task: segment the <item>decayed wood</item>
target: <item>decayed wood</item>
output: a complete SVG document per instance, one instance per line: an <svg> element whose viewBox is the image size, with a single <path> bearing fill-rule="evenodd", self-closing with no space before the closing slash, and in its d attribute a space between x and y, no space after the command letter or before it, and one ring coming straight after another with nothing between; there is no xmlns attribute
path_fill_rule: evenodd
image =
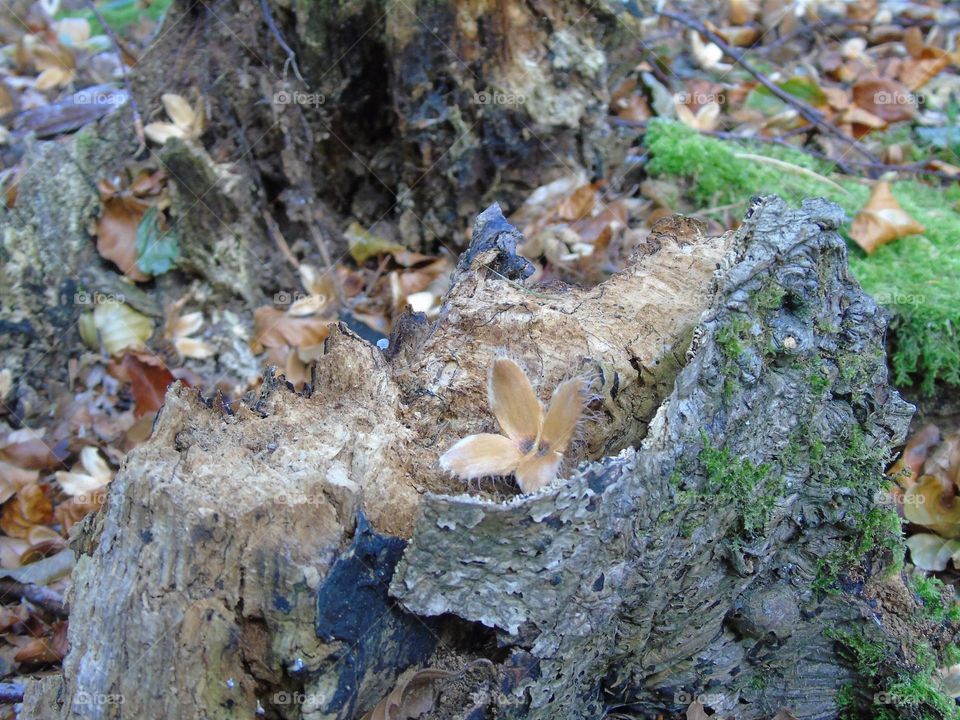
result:
<svg viewBox="0 0 960 720"><path fill-rule="evenodd" d="M183 387L172 388L149 441L133 451L111 485L106 506L81 542L70 602L70 644L61 688L52 679L32 688L28 703L48 717L251 717L258 703L276 717L350 717L378 702L405 666L426 661L436 644L435 629L398 608L385 590L405 539L410 535L423 493L463 492L468 486L439 472L437 456L462 435L494 427L485 398L486 373L495 354L506 351L524 365L543 397L563 378L584 374L595 393L594 418L572 460L602 456L638 441L683 361L696 320L707 306L711 278L730 238L703 238L696 223L678 219L663 224L630 266L596 288L526 287L514 244L519 236L494 205L477 219L472 249L455 274L439 320L431 325L409 318L394 336L389 357L341 327L331 335L308 392L299 395L270 375L259 398L228 413Z"/></svg>

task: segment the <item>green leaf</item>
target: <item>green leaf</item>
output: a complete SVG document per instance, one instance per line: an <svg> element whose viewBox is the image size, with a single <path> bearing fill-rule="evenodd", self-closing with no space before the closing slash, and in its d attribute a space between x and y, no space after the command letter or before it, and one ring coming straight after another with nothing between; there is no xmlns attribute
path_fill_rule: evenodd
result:
<svg viewBox="0 0 960 720"><path fill-rule="evenodd" d="M135 247L137 254L137 266L144 273L150 275L160 275L171 269L179 258L180 254L178 239L175 233L171 231L162 232L158 225L158 213L156 207L151 207L146 211L137 228L135 243Z"/></svg>
<svg viewBox="0 0 960 720"><path fill-rule="evenodd" d="M825 106L828 102L825 94L813 78L797 76L782 82L777 83L777 87L796 98L814 107ZM775 97L771 91L763 86L758 86L748 96L747 105L758 110L764 110L782 107L782 101Z"/></svg>

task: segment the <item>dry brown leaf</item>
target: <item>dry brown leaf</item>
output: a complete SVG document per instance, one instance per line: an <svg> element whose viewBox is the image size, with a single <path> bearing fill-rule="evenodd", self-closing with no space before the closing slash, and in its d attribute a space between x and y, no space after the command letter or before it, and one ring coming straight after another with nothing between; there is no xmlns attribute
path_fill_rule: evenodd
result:
<svg viewBox="0 0 960 720"><path fill-rule="evenodd" d="M139 418L158 411L163 404L167 388L178 379L162 360L154 355L142 352L126 352L120 362L112 362L109 367L110 374L125 382L131 383L131 392L134 398L135 408L135 416ZM193 383L183 381L188 385Z"/></svg>
<svg viewBox="0 0 960 720"><path fill-rule="evenodd" d="M925 46L917 56L912 56L903 60L899 74L899 79L911 92L919 89L950 65L951 58L948 52L942 49L929 46Z"/></svg>
<svg viewBox="0 0 960 720"><path fill-rule="evenodd" d="M925 232L925 228L902 209L893 194L889 183L882 181L876 184L867 203L854 219L850 231L850 236L867 254L871 254L883 245L906 236Z"/></svg>
<svg viewBox="0 0 960 720"><path fill-rule="evenodd" d="M956 496L956 488L934 475L924 475L919 478L918 482L905 491L903 499L905 516L909 521L928 528L944 538L953 539L960 538L960 503Z"/></svg>
<svg viewBox="0 0 960 720"><path fill-rule="evenodd" d="M254 339L251 343L255 352L262 352L262 348L302 347L313 346L320 343L328 336L330 320L321 317L311 316L298 317L277 309L271 306L264 306L254 311Z"/></svg>
<svg viewBox="0 0 960 720"><path fill-rule="evenodd" d="M881 129L887 126L888 123L882 118L855 104L851 104L844 110L840 113L838 118L841 123L848 124L859 125L869 129Z"/></svg>
<svg viewBox="0 0 960 720"><path fill-rule="evenodd" d="M718 103L714 102L710 102L698 108L695 115L690 108L681 102L675 101L675 107L678 120L685 125L699 131L711 131L715 130L719 123L720 107Z"/></svg>
<svg viewBox="0 0 960 720"><path fill-rule="evenodd" d="M113 263L129 278L138 282L149 280L149 276L140 271L137 264L138 258L135 245L137 229L150 204L127 192L119 192L109 181L100 181L98 185L101 196L102 210L96 224L97 248L100 255Z"/></svg>
<svg viewBox="0 0 960 720"><path fill-rule="evenodd" d="M81 334L87 344L98 350L102 347L108 354L113 355L126 351L136 351L145 349L147 341L153 333L154 326L152 321L123 302L111 300L96 303L92 315L86 314L81 316ZM88 323L85 318L90 318Z"/></svg>
<svg viewBox="0 0 960 720"><path fill-rule="evenodd" d="M56 473L56 477L64 492L71 496L85 496L91 494L108 484L113 478L113 472L96 447L88 446L82 449L78 465L68 472L61 471Z"/></svg>
<svg viewBox="0 0 960 720"><path fill-rule="evenodd" d="M596 187L592 184L588 184L577 188L573 193L558 204L556 211L558 218L565 221L575 221L589 216L592 212L597 201Z"/></svg>
<svg viewBox="0 0 960 720"><path fill-rule="evenodd" d="M33 637L21 646L15 656L17 662L29 665L42 665L59 663L66 654L69 647L67 635L67 623L63 621L52 623L50 636L44 637Z"/></svg>
<svg viewBox="0 0 960 720"><path fill-rule="evenodd" d="M0 442L0 460L22 469L35 470L48 470L62 466L62 460L46 440L44 431L30 428L24 428L8 433Z"/></svg>
<svg viewBox="0 0 960 720"><path fill-rule="evenodd" d="M376 707L364 716L364 720L414 720L434 707L436 694L433 685L436 681L456 676L460 673L431 668L405 673L398 678L396 685L389 695L378 703Z"/></svg>
<svg viewBox="0 0 960 720"><path fill-rule="evenodd" d="M53 508L42 487L35 483L31 483L19 490L15 497L6 503L0 516L0 527L6 535L18 538L27 538L35 525L48 524L53 521Z"/></svg>
<svg viewBox="0 0 960 720"><path fill-rule="evenodd" d="M907 488L914 484L921 473L931 449L940 443L941 437L939 428L932 424L927 424L909 438L901 456L888 470L887 475L897 481L901 487Z"/></svg>
<svg viewBox="0 0 960 720"><path fill-rule="evenodd" d="M898 82L890 79L872 77L860 80L853 85L852 90L853 101L856 105L888 123L894 123L910 119L916 114L915 96L905 87Z"/></svg>

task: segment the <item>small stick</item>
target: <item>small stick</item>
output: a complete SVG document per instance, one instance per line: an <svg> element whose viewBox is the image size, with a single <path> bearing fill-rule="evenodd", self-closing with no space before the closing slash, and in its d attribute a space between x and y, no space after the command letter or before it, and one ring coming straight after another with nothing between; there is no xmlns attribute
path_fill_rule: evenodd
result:
<svg viewBox="0 0 960 720"><path fill-rule="evenodd" d="M0 683L0 703L8 704L15 703L19 703L23 702L24 692L24 686L20 683L13 682L9 683Z"/></svg>
<svg viewBox="0 0 960 720"><path fill-rule="evenodd" d="M265 211L263 216L269 233L283 256L292 265L294 269L299 270L300 266L299 262L292 252L281 231L275 219L269 211Z"/></svg>
<svg viewBox="0 0 960 720"><path fill-rule="evenodd" d="M68 618L68 613L64 600L61 595L48 588L29 583L24 583L3 577L0 581L0 597L14 596L27 601L45 610L58 618Z"/></svg>
<svg viewBox="0 0 960 720"><path fill-rule="evenodd" d="M345 297L336 268L331 257L325 236L315 223L309 223L309 230L319 250L326 269L331 276L338 305L341 308L345 308Z"/></svg>
<svg viewBox="0 0 960 720"><path fill-rule="evenodd" d="M728 44L717 34L699 22L683 15L665 11L659 11L661 16L677 21L704 35L725 53L736 61L774 95L787 104L793 107L809 122L844 141L873 163L879 163L881 161L860 143L835 126L825 120L822 114L806 103L780 88L745 59L745 55Z"/></svg>
<svg viewBox="0 0 960 720"><path fill-rule="evenodd" d="M116 35L92 0L85 0L86 5L96 16L100 25L110 40L118 56L123 82L127 91L134 122L134 128L139 144L136 154L138 156L146 150L146 141L143 122L135 98L124 58L124 51L119 40Z"/></svg>

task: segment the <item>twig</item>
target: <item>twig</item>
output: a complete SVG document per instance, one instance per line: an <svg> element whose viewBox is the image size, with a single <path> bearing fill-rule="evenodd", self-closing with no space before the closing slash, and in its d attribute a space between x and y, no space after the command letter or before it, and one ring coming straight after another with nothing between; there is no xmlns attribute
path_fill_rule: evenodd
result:
<svg viewBox="0 0 960 720"><path fill-rule="evenodd" d="M269 8L268 4L268 0L261 0L261 8L264 19L269 29L285 52L287 57L283 68L292 67L297 78L309 89L309 86L301 74L297 62L295 53L285 40L282 34L276 25Z"/></svg>
<svg viewBox="0 0 960 720"><path fill-rule="evenodd" d="M699 22L683 15L665 11L659 11L661 16L677 21L702 34L738 63L774 95L787 104L795 108L804 119L847 143L865 157L874 163L880 163L879 159L856 140L825 120L822 114L806 103L780 88L745 59L745 54L730 46L717 34Z"/></svg>
<svg viewBox="0 0 960 720"><path fill-rule="evenodd" d="M338 305L341 309L345 308L345 297L336 268L331 257L325 236L315 223L309 223L309 230L319 250L326 269L331 277Z"/></svg>
<svg viewBox="0 0 960 720"><path fill-rule="evenodd" d="M809 169L798 165L774 158L750 153L734 153L734 157L745 160L767 164L796 174L800 174L813 179L818 180L835 188L845 194L850 194L847 190L837 183L824 176Z"/></svg>
<svg viewBox="0 0 960 720"><path fill-rule="evenodd" d="M20 683L13 682L9 683L0 683L0 703L10 704L23 702L24 692L24 686Z"/></svg>
<svg viewBox="0 0 960 720"><path fill-rule="evenodd" d="M45 610L58 618L68 618L68 613L62 596L49 588L29 583L23 583L7 578L1 578L0 583L0 597L14 596L27 601Z"/></svg>
<svg viewBox="0 0 960 720"><path fill-rule="evenodd" d="M138 109L133 90L124 59L124 51L119 40L116 35L92 0L85 0L86 5L96 16L100 25L110 40L118 56L123 82L127 92L134 122L134 128L139 144L136 155L138 156L146 150L146 141L143 121Z"/></svg>
<svg viewBox="0 0 960 720"><path fill-rule="evenodd" d="M292 265L294 269L299 270L301 264L293 254L280 229L276 221L270 212L265 209L263 216L267 227L268 233L272 238L283 256Z"/></svg>

